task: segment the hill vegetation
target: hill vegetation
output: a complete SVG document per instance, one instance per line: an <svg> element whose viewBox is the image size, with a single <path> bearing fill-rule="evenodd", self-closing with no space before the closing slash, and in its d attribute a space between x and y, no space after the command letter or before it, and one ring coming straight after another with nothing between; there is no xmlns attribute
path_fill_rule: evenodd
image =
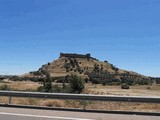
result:
<svg viewBox="0 0 160 120"><path fill-rule="evenodd" d="M78 54L67 54L61 53L59 58L56 60L52 62L50 62L44 65L36 71L31 72L20 77L16 76L14 76L10 79L15 80L29 80L37 82L40 82L44 84L44 79L46 79L47 78L43 71L46 71L50 76L52 80L49 80L59 83L68 83L69 81L69 76L74 75L81 77L86 82L90 82L93 84L113 85L120 85L124 83L128 85L136 85L134 84L143 85L151 84L155 81L158 85L160 83L158 78L149 77L139 74L135 72L123 70L118 68L112 64L105 60L104 62L90 56L92 55L88 54L84 55Z"/></svg>

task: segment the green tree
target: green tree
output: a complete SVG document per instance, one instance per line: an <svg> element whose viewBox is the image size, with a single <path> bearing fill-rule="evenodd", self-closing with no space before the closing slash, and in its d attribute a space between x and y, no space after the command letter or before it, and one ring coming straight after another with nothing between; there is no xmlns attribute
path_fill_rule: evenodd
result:
<svg viewBox="0 0 160 120"><path fill-rule="evenodd" d="M128 84L124 83L121 85L121 89L129 89L130 88Z"/></svg>
<svg viewBox="0 0 160 120"><path fill-rule="evenodd" d="M52 79L49 72L45 70L41 71L42 73L42 74L46 75L45 76L45 77L43 81L44 92L53 92L52 89Z"/></svg>
<svg viewBox="0 0 160 120"><path fill-rule="evenodd" d="M73 93L79 93L80 94L83 90L85 87L85 85L83 84L85 84L83 79L80 77L75 75L71 75L69 81L69 85L71 89L72 94Z"/></svg>

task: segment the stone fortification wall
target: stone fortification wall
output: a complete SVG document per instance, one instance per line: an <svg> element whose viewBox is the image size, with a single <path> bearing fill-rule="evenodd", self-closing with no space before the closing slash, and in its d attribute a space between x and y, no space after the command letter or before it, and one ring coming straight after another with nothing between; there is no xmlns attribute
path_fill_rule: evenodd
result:
<svg viewBox="0 0 160 120"><path fill-rule="evenodd" d="M60 53L60 57L65 57L78 58L91 58L91 55L89 54L84 55L80 54L77 54L73 53L75 54L64 53Z"/></svg>

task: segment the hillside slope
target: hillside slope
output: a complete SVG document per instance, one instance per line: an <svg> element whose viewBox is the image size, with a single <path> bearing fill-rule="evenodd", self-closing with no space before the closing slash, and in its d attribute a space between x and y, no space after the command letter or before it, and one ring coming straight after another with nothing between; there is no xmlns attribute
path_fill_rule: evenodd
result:
<svg viewBox="0 0 160 120"><path fill-rule="evenodd" d="M112 74L128 74L138 76L143 76L139 74L134 72L123 70L120 69L115 67L115 66L107 62L108 61L103 62L91 57L90 58L90 53L89 56L85 55L75 54L63 54L61 53L59 58L55 60L54 61L49 63L42 66L38 71L45 70L49 72L52 77L59 77L74 74L76 74L83 77L87 77L88 75L88 73L92 73L96 70L98 69L100 71L104 71L108 72ZM34 72L30 72L30 74L29 76L35 75Z"/></svg>

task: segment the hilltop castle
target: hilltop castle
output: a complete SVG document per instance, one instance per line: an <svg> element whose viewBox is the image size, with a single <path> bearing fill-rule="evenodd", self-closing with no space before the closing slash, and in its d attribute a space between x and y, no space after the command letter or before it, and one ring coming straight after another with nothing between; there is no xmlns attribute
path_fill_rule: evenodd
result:
<svg viewBox="0 0 160 120"><path fill-rule="evenodd" d="M91 57L91 55L92 54L88 53L84 55L82 54L70 53L60 53L60 57L59 58L63 57L74 58L87 58L88 60L91 59L98 61L98 59Z"/></svg>
<svg viewBox="0 0 160 120"><path fill-rule="evenodd" d="M89 54L84 55L80 54L72 53L74 54L66 53L60 53L60 57L65 57L78 58L91 58L91 55Z"/></svg>

